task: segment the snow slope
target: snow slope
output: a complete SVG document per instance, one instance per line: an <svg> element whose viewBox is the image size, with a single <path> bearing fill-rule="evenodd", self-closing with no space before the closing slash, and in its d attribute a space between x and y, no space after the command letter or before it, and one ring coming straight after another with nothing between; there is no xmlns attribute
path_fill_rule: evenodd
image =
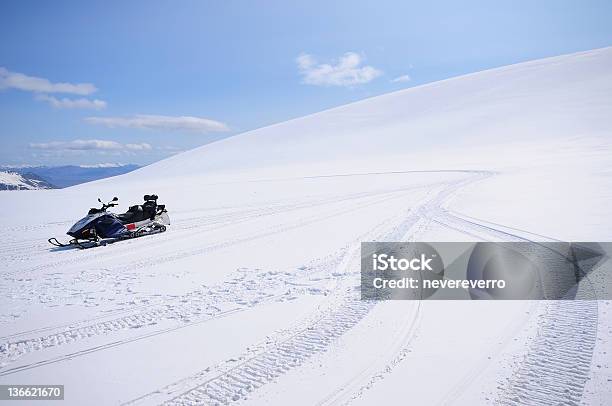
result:
<svg viewBox="0 0 612 406"><path fill-rule="evenodd" d="M0 200L0 235L6 244L0 251L0 383L65 383L68 404L206 404L239 402L249 404L406 404L408 400L420 404L559 404L606 404L612 396L610 346L610 302L592 301L565 303L519 302L361 302L358 297L360 240L530 240L537 239L610 240L611 234L612 47L490 70L396 92L228 138L123 175L65 189L4 194ZM61 235L98 198L120 197L123 210L147 193L156 193L169 208L173 224L166 233L84 251L50 249L45 238Z"/></svg>
<svg viewBox="0 0 612 406"><path fill-rule="evenodd" d="M612 53L609 48L594 51L518 64L415 87L362 101L242 134L170 158L142 170L155 175L182 176L191 173L244 169L248 170L279 166L317 163L325 167L329 162L348 161L345 168L351 172L365 164L380 167L382 160L388 167L403 170L429 168L476 167L484 163L494 167L523 163L525 158L513 156L517 149L550 147L568 138L609 139L610 93L612 89ZM513 144L517 147L507 151L496 149L497 156L480 156L482 152L500 144ZM449 162L449 155L456 155L458 148L464 156L456 156Z"/></svg>

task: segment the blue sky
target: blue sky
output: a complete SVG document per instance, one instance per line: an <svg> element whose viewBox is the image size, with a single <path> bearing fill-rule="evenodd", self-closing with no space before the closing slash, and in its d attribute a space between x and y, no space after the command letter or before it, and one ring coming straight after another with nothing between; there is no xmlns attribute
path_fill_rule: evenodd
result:
<svg viewBox="0 0 612 406"><path fill-rule="evenodd" d="M518 62L612 45L612 1L451 1L447 2L369 1L201 1L152 1L56 2L2 1L0 10L0 164L96 164L113 162L145 164L212 140L380 94L467 73Z"/></svg>

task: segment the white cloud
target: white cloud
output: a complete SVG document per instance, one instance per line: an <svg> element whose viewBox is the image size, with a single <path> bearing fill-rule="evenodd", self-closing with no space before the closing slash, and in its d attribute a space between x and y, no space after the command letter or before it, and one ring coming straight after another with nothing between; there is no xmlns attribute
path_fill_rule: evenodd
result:
<svg viewBox="0 0 612 406"><path fill-rule="evenodd" d="M141 143L137 144L125 144L125 148L129 150L135 151L139 151L150 150L152 149L151 145L147 143Z"/></svg>
<svg viewBox="0 0 612 406"><path fill-rule="evenodd" d="M303 83L308 84L322 86L346 86L348 87L369 82L383 74L383 72L371 66L361 66L363 61L359 54L352 52L348 52L339 58L336 64L319 64L315 58L311 55L303 53L296 58L299 73L301 74Z"/></svg>
<svg viewBox="0 0 612 406"><path fill-rule="evenodd" d="M29 143L30 147L36 149L59 150L117 150L122 149L122 145L119 143L114 141L98 140L94 139L88 140L84 140L76 139L78 140L63 142L65 141L54 141L46 143Z"/></svg>
<svg viewBox="0 0 612 406"><path fill-rule="evenodd" d="M411 77L407 74L397 77L390 81L396 83L402 83L409 82L411 79Z"/></svg>
<svg viewBox="0 0 612 406"><path fill-rule="evenodd" d="M63 109L86 109L101 110L106 108L107 104L105 101L97 99L92 100L84 98L73 99L67 98L58 98L44 94L40 94L35 98L38 100L44 101L48 103L52 106L56 108Z"/></svg>
<svg viewBox="0 0 612 406"><path fill-rule="evenodd" d="M0 89L9 88L38 93L61 93L81 95L90 95L98 90L92 83L54 83L44 78L30 76L16 72L12 72L0 66Z"/></svg>
<svg viewBox="0 0 612 406"><path fill-rule="evenodd" d="M44 143L30 143L29 145L31 149L72 151L147 151L152 149L151 145L146 143L134 144L123 144L113 141L92 139L86 140L77 139L72 141L55 141Z"/></svg>
<svg viewBox="0 0 612 406"><path fill-rule="evenodd" d="M112 128L119 127L141 129L162 130L185 131L199 133L220 132L229 131L229 127L225 123L205 118L186 116L172 116L150 115L137 115L129 117L89 117L84 120L92 124L103 125Z"/></svg>

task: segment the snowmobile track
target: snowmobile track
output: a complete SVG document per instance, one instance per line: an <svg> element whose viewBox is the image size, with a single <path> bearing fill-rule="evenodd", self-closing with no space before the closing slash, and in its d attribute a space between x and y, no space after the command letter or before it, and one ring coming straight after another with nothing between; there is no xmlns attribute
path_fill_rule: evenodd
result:
<svg viewBox="0 0 612 406"><path fill-rule="evenodd" d="M210 320L223 313L217 306L231 306L241 311L248 310L256 305L280 299L287 293L286 285L291 282L306 279L331 267L332 269L342 260L343 250L336 255L326 258L320 263L315 262L297 274L278 273L273 279L252 279L243 284L244 280L240 275L222 284L176 297L157 305L146 304L117 313L122 316L114 319L111 314L84 321L9 335L2 338L3 342L0 346L0 362L5 363L13 362L28 353L66 344L101 335L108 335L114 332L130 329L151 328L165 320L183 325L199 322L201 319ZM48 331L48 335L28 337L28 335ZM240 302L252 303L246 306L235 304L236 296ZM0 368L0 376L4 372Z"/></svg>
<svg viewBox="0 0 612 406"><path fill-rule="evenodd" d="M245 370L232 369L233 374L223 373L186 391L174 400L179 402L196 394L209 396L206 402L216 399L234 400L242 397L262 384L273 380L281 373L301 364L313 354L327 350L332 342L351 328L368 314L375 304L352 299L347 301L315 323L304 328L297 334L281 342L262 354L249 358L252 362L245 363ZM7 355L14 359L22 353L71 342L78 339L100 334L152 324L160 318L159 314L146 313L139 315L129 315L118 320L110 320L85 327L91 329L88 333L82 328L77 328L40 338L21 340L10 345L6 344L0 348ZM396 240L401 238L422 219L422 214L437 209L455 191L473 178L465 180L444 182L439 187L432 190L422 205L412 210L410 215L389 231L380 237L387 240ZM201 317L201 312L194 315L170 307L166 309L169 314L160 317L164 319L185 318L190 320L188 324L143 334L126 340L113 342L74 353L32 364L19 366L1 372L0 377L43 365L54 363L155 335L203 321L190 319ZM391 199L400 198L402 194L390 192L373 201L361 202L344 213ZM283 225L276 233L297 225ZM340 213L325 214L325 218L330 218ZM319 219L308 219L299 223L309 223ZM207 314L206 319L218 316Z"/></svg>
<svg viewBox="0 0 612 406"><path fill-rule="evenodd" d="M546 405L555 404L578 405L591 368L591 360L595 345L597 330L597 319L598 305L596 301L556 301L549 305L548 311L541 321L538 334L525 358L505 385L500 398L496 403L509 406L528 405ZM503 241L531 241L527 236L538 239L559 241L546 236L462 215L456 215L441 206L429 205L421 208L420 215L438 224L476 237L493 236ZM358 390L341 388L326 397L320 404L340 404L345 405L362 396L364 392L370 389L405 358L410 340L405 340L405 346L397 352L395 357L379 373L373 374L368 381L360 374L345 384L354 388L359 380L367 382ZM478 235L468 231L473 229Z"/></svg>
<svg viewBox="0 0 612 406"><path fill-rule="evenodd" d="M288 339L279 343L271 350L246 360L230 369L171 399L163 404L170 405L201 404L224 404L242 399L252 391L273 380L290 369L300 366L315 353L325 351L330 344L360 321L375 304L370 302L352 300L345 306L323 318L313 326L306 327Z"/></svg>
<svg viewBox="0 0 612 406"><path fill-rule="evenodd" d="M246 398L248 394L265 384L273 381L282 374L301 365L314 354L327 351L334 341L361 321L377 303L368 301L362 301L355 297L356 292L348 291L342 305L306 327L296 328L298 333L276 343L261 354L249 357L211 377L207 370L158 390L153 394L148 394L125 404L137 403L159 393L173 394L177 387L191 386L191 387L163 403L169 405L200 404L225 404ZM408 235L421 220L421 210L428 210L441 204L454 192L467 182L463 180L449 183L429 197L397 225L385 233L378 236L377 240L397 240ZM410 324L410 331L414 330L415 321ZM414 318L418 318L418 311ZM359 259L357 255L353 260Z"/></svg>
<svg viewBox="0 0 612 406"><path fill-rule="evenodd" d="M555 301L550 304L546 316L542 321L538 332L527 354L506 385L499 403L507 406L526 405L579 405L591 367L591 362L596 340L598 313L598 303L594 300L576 300L572 301Z"/></svg>
<svg viewBox="0 0 612 406"><path fill-rule="evenodd" d="M591 363L597 335L598 305L597 300L563 300L550 302L547 313L541 318L539 330L522 362L518 365L509 381L504 383L498 403L509 406L526 405L548 405L552 404L579 405L591 367ZM524 235L534 236L540 239L555 240L541 235L493 223L480 223L478 219L473 218L465 219L444 210L434 221L444 226L465 232L470 229L497 237L504 241L531 240Z"/></svg>
<svg viewBox="0 0 612 406"><path fill-rule="evenodd" d="M173 299L159 306L146 305L137 307L145 312L133 312L123 317L102 321L95 320L90 325L87 321L49 328L61 331L55 333L51 332L47 335L5 342L0 345L0 362L5 364L15 361L22 356L28 353L74 342L103 334L107 335L114 332L129 329L136 329L153 326L162 321L174 320L179 322L184 321L198 320L203 317L209 319L217 314L218 310L215 305L231 303L237 292L235 286L243 286L231 280L226 284L200 291L196 291ZM283 295L278 291L285 288L291 281L300 280L310 276L314 273L333 269L342 258L342 254L325 259L323 266L315 262L307 269L311 271L288 275L280 274L272 281L262 279L241 288L240 301L268 302L272 299L279 299ZM363 207L402 197L403 196L390 196L382 199L353 206L349 211L357 210ZM248 298L248 295L271 291L277 293ZM9 340L16 337L23 336L25 332L11 335L3 338ZM338 212L324 217L336 216ZM9 373L8 369L0 374ZM318 221L318 217L309 221Z"/></svg>

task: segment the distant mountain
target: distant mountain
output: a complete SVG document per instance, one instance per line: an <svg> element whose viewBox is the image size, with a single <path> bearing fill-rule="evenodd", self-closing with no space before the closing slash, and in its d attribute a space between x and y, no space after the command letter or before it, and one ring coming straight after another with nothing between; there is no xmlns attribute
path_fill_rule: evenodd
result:
<svg viewBox="0 0 612 406"><path fill-rule="evenodd" d="M140 166L132 164L126 165L104 165L78 166L72 165L53 167L42 166L36 167L21 167L17 168L7 167L0 167L0 171L13 174L13 179L15 174L21 175L21 177L30 179L32 181L37 180L53 186L47 188L63 188L83 183L127 173L139 168ZM24 188L10 188L5 190L18 190Z"/></svg>
<svg viewBox="0 0 612 406"><path fill-rule="evenodd" d="M25 190L48 189L52 189L56 187L33 173L20 173L12 171L0 171L0 190Z"/></svg>

